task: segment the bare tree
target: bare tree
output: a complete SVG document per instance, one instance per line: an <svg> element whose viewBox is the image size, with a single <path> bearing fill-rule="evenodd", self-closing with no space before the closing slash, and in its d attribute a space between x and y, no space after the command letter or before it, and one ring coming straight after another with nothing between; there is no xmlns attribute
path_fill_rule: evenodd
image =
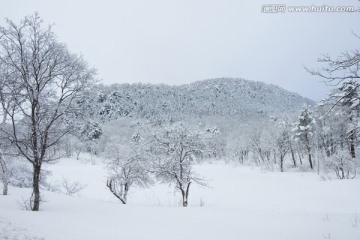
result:
<svg viewBox="0 0 360 240"><path fill-rule="evenodd" d="M252 130L248 137L249 139L250 148L253 153L254 160L257 165L264 164L270 166L272 165L270 158L271 158L271 150L272 152L271 145L268 144L273 140L272 135L269 131L270 127L269 126L264 124L265 125L259 126L255 126L258 128Z"/></svg>
<svg viewBox="0 0 360 240"><path fill-rule="evenodd" d="M359 118L360 106L359 104L360 100L359 86L360 88L360 50L344 51L339 57L333 58L328 55L324 55L317 60L325 66L320 69L305 69L312 75L321 77L327 85L338 86L340 87L328 95L330 96L321 102L321 107L328 106L327 114L331 111L341 109L347 116L347 132L346 136L349 147L350 154L352 158L355 158L356 147ZM360 39L359 35L353 34L358 38Z"/></svg>
<svg viewBox="0 0 360 240"><path fill-rule="evenodd" d="M282 117L284 118L277 119L275 123L273 124L275 125L273 131L271 135L273 139L271 144L274 152L275 158L276 156L279 160L280 171L284 173L284 169L285 157L290 151L291 153L291 139L290 134L291 130L288 118L286 117Z"/></svg>
<svg viewBox="0 0 360 240"><path fill-rule="evenodd" d="M106 185L116 198L117 198L124 204L126 204L130 188L134 186L141 187L148 187L152 182L150 175L148 160L145 156L149 155L137 144L129 143L130 147L123 147L120 151L120 146L116 147L111 154L112 158L108 165L109 176Z"/></svg>
<svg viewBox="0 0 360 240"><path fill-rule="evenodd" d="M144 188L150 186L153 182L150 171L151 154L148 150L148 136L149 128L138 121L133 122L128 119L124 119L122 120L112 121L104 125L104 136L103 140L104 148L103 156L107 161L108 179L106 185L114 196L120 200L125 205L128 201L128 196L133 187Z"/></svg>
<svg viewBox="0 0 360 240"><path fill-rule="evenodd" d="M73 107L74 99L92 82L95 71L89 68L86 62L79 56L69 53L65 45L58 42L52 30L51 26L43 27L43 22L37 13L32 16L25 17L18 25L7 19L7 27L0 27L0 39L1 89L0 93L2 106L9 120L10 128L1 129L7 138L14 145L21 156L33 165L33 192L31 202L33 211L38 211L40 203L40 192L39 183L42 163L54 160L50 153L49 149L55 146L72 128L72 123L65 120L69 114L76 114L77 109ZM6 104L8 98L12 99L11 104Z"/></svg>
<svg viewBox="0 0 360 240"><path fill-rule="evenodd" d="M342 82L346 80L354 80L358 81L360 78L360 50L355 50L353 51L347 51L342 53L339 57L334 59L328 55L324 55L318 59L318 63L319 62L326 65L322 68L317 70L313 69L305 68L311 74L323 78L327 84L334 85L338 85ZM357 37L360 39L360 37L358 35Z"/></svg>
<svg viewBox="0 0 360 240"><path fill-rule="evenodd" d="M154 171L158 180L159 179L165 183L174 183L176 188L181 192L182 198L182 206L187 208L189 195L190 184L195 183L206 187L206 183L205 179L199 176L194 172L193 167L196 161L196 159L202 157L208 150L207 139L210 133L208 132L192 128L181 123L170 126L154 136L155 141L154 144L154 150L156 157L154 164Z"/></svg>

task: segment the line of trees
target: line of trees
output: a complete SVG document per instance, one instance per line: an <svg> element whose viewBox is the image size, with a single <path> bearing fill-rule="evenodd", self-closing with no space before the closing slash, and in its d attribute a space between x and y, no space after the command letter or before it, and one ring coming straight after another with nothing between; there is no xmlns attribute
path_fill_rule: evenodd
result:
<svg viewBox="0 0 360 240"><path fill-rule="evenodd" d="M240 164L254 164L272 170L278 170L282 172L290 168L299 168L306 171L315 171L320 174L330 177L335 174L339 179L350 178L354 178L359 167L359 154L357 150L359 146L358 133L358 122L355 117L349 119L348 115L349 111L342 106L333 107L333 105L326 106L322 105L312 108L308 105L304 105L297 119L291 119L287 117L274 118L254 125L241 137L241 141L231 149L238 160Z"/></svg>
<svg viewBox="0 0 360 240"><path fill-rule="evenodd" d="M345 52L335 59L325 54L319 61L324 66L319 70L306 69L310 74L323 78L325 82L337 86L330 92L328 97L321 101L315 106L304 105L297 119L292 119L288 116L273 119L267 123L262 122L254 127L241 138L248 138L249 141L242 141L235 149L240 162L244 162L244 152L247 160L251 161L249 152L252 153L253 160L256 164L273 167L279 166L280 171L284 171L284 160L287 159L288 165L296 167L303 164L304 159L307 159L309 169L328 174L332 171L339 179L354 178L359 167L359 149L360 86L359 80L360 76L360 54L359 50Z"/></svg>

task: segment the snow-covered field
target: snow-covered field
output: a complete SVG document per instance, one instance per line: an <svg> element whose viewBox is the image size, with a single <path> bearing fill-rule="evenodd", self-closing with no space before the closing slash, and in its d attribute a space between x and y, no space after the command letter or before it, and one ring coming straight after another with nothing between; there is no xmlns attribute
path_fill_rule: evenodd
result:
<svg viewBox="0 0 360 240"><path fill-rule="evenodd" d="M40 213L21 210L21 202L30 196L31 190L10 187L8 196L0 196L0 239L31 239L64 240L80 239L89 240L109 239L140 240L184 240L238 239L315 240L327 239L350 240L360 239L360 179L323 181L314 173L288 172L264 172L257 168L245 167L236 167L219 162L202 164L195 169L209 180L210 189L193 186L190 192L190 203L188 208L180 207L179 201L180 197L173 188L165 185L157 185L147 189L133 189L127 205L121 205L105 186L106 172L100 162L95 165L72 159L62 159L59 163L45 167L54 172L50 179L54 185L59 184L65 179L87 185L85 189L75 196L68 196L60 193L43 191L43 201Z"/></svg>

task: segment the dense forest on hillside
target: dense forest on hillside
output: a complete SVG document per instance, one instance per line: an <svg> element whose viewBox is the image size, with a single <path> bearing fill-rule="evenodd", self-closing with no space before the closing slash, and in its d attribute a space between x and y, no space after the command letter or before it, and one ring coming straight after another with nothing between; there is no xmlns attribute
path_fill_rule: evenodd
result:
<svg viewBox="0 0 360 240"><path fill-rule="evenodd" d="M86 94L83 100L85 104L92 108L97 105L96 114L99 114L103 120L108 119L115 119L119 117L127 116L137 118L147 119L153 122L165 122L182 120L188 118L197 118L206 116L227 117L236 117L240 118L251 117L267 117L284 113L289 114L294 114L301 108L303 104L314 105L314 102L276 86L248 80L223 78L201 81L190 84L178 86L143 84L119 84L108 86L101 85L94 88L91 92Z"/></svg>

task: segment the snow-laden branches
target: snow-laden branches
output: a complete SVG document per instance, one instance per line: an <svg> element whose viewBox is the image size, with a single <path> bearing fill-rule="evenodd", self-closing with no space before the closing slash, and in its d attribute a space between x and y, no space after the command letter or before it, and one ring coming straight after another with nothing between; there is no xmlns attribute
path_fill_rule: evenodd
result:
<svg viewBox="0 0 360 240"><path fill-rule="evenodd" d="M10 127L1 129L6 136L8 140L12 142L21 156L26 159L34 166L34 205L32 209L36 211L39 209L39 188L38 183L42 163L53 160L48 150L58 144L61 139L72 130L72 126L64 123L67 115L77 110L73 108L75 100L81 92L91 85L95 71L89 67L82 57L70 53L64 44L58 42L51 26L43 27L43 22L37 13L32 16L26 17L18 24L7 19L7 27L0 27L0 94L2 107L9 120Z"/></svg>
<svg viewBox="0 0 360 240"><path fill-rule="evenodd" d="M203 157L205 157L210 151L208 141L212 136L213 132L206 131L196 127L187 125L183 123L177 123L163 128L154 135L153 148L153 152L155 155L155 159L153 165L153 170L157 179L158 179L165 183L174 184L177 189L181 192L182 198L182 204L184 208L188 205L188 201L190 185L194 183L204 186L207 186L206 181L203 177L197 175L193 169L193 165Z"/></svg>

